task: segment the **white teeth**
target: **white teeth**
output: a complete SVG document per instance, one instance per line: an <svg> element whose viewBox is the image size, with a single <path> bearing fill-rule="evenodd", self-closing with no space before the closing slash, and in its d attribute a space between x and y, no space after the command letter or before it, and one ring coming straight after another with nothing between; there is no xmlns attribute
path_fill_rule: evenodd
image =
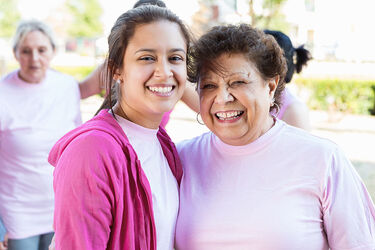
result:
<svg viewBox="0 0 375 250"><path fill-rule="evenodd" d="M148 87L152 92L165 93L171 92L172 91L172 87L170 86L168 87Z"/></svg>
<svg viewBox="0 0 375 250"><path fill-rule="evenodd" d="M231 112L220 112L216 113L217 117L222 120L226 119L230 119L236 117L242 113L242 111L235 111Z"/></svg>

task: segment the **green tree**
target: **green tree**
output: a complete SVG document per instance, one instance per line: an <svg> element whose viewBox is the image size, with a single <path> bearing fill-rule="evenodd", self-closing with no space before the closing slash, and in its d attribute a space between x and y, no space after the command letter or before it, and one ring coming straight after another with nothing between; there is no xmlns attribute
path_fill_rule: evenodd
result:
<svg viewBox="0 0 375 250"><path fill-rule="evenodd" d="M17 6L17 0L0 0L0 37L4 37L8 38L13 36L17 25L20 19L20 15Z"/></svg>
<svg viewBox="0 0 375 250"><path fill-rule="evenodd" d="M69 35L73 37L80 37L93 38L98 36L102 34L103 30L102 24L100 20L100 16L102 15L102 8L97 0L67 0L66 3L68 9L72 16L73 20L68 30Z"/></svg>
<svg viewBox="0 0 375 250"><path fill-rule="evenodd" d="M267 28L271 29L284 30L288 29L288 25L285 20L285 16L281 13L281 9L283 5L287 0L262 0L262 9L261 13L256 13L254 9L254 4L255 0L249 0L249 14L251 18L251 24L260 28Z"/></svg>

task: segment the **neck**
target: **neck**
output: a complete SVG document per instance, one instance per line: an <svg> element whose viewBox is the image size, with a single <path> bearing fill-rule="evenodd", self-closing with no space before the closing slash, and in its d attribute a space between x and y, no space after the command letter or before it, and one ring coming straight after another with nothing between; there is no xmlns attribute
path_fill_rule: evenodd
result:
<svg viewBox="0 0 375 250"><path fill-rule="evenodd" d="M25 82L31 84L37 84L41 82L42 82L43 78L41 79L31 79L22 73L20 69L18 72L18 77Z"/></svg>
<svg viewBox="0 0 375 250"><path fill-rule="evenodd" d="M133 109L127 105L117 102L113 109L115 114L120 116L134 123L146 128L153 129L158 129L162 119L162 115L159 114L155 115L148 115L147 117L142 113Z"/></svg>

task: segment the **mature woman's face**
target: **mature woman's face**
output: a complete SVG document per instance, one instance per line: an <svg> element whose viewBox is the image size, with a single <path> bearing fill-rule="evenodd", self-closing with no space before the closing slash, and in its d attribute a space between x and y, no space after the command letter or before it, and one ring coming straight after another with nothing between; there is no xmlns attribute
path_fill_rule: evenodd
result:
<svg viewBox="0 0 375 250"><path fill-rule="evenodd" d="M20 43L17 48L15 52L15 57L20 65L20 77L25 81L31 83L38 83L42 81L45 76L46 71L49 67L50 62L53 57L54 53L51 43L48 37L43 33L39 31L30 31L24 38Z"/></svg>
<svg viewBox="0 0 375 250"><path fill-rule="evenodd" d="M266 81L262 78L255 65L241 54L223 54L216 59L217 63L223 67L224 73L207 72L202 75L198 86L198 90L200 98L200 110L202 118L208 128L224 142L231 145L245 145L255 140L271 128L273 124L273 119L269 114L269 109L277 84L274 79Z"/></svg>

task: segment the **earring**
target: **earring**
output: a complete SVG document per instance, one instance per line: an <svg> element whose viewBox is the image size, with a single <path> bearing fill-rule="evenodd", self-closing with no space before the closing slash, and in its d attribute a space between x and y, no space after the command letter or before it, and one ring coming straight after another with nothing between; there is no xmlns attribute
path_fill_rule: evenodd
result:
<svg viewBox="0 0 375 250"><path fill-rule="evenodd" d="M276 111L277 112L273 111L272 110L272 115L276 117L277 117L280 112L280 106L276 103L274 101L274 99L273 99L270 105L271 110L273 106L274 107L275 105Z"/></svg>
<svg viewBox="0 0 375 250"><path fill-rule="evenodd" d="M200 112L198 112L196 118L197 122L201 125L205 125L205 124L202 119L203 118L199 119L200 115Z"/></svg>
<svg viewBox="0 0 375 250"><path fill-rule="evenodd" d="M121 84L121 80L119 79L118 78L115 82L115 84L120 85Z"/></svg>

